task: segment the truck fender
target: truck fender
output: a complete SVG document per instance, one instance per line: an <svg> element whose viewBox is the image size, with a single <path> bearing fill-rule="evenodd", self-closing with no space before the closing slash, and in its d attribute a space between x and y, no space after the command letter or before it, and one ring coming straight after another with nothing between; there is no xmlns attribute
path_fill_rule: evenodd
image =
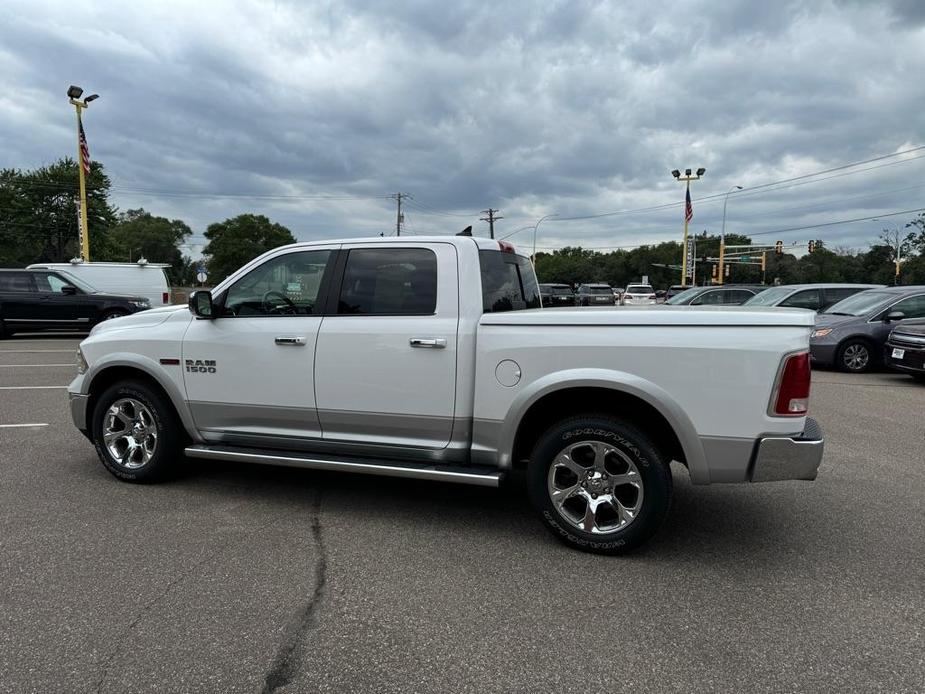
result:
<svg viewBox="0 0 925 694"><path fill-rule="evenodd" d="M512 468L513 449L519 424L532 405L546 395L564 389L587 387L602 388L622 392L639 398L655 408L670 424L682 446L692 483L709 484L709 474L704 451L695 427L686 413L670 394L658 385L636 375L616 370L593 368L579 368L549 373L533 381L516 396L504 420L499 438L498 461L501 468Z"/></svg>
<svg viewBox="0 0 925 694"><path fill-rule="evenodd" d="M203 440L195 426L192 414L180 389L176 383L165 374L162 366L149 357L140 354L122 353L116 353L108 354L96 361L88 371L81 385L81 394L89 395L91 385L98 375L107 370L114 367L127 367L143 372L159 384L167 395L179 416L183 427L195 443L201 443Z"/></svg>

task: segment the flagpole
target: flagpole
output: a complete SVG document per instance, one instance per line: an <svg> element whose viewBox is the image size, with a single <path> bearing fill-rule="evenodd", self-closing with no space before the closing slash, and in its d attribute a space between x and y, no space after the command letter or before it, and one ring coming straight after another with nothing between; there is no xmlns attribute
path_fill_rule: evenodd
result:
<svg viewBox="0 0 925 694"><path fill-rule="evenodd" d="M77 141L78 155L77 159L79 178L79 197L80 256L86 262L90 261L89 246L88 219L88 209L86 187L85 167L89 170L89 154L86 144L86 138L82 128L82 110L88 108L89 103L100 96L96 94L90 95L81 100L83 89L72 84L68 90L69 101L75 108L77 120Z"/></svg>
<svg viewBox="0 0 925 694"><path fill-rule="evenodd" d="M688 175L686 186L686 193L684 213L684 223L682 251L682 267L681 280L680 284L686 285L688 276L687 269L688 245L688 230L689 226L688 215L688 201L690 198L690 178Z"/></svg>
<svg viewBox="0 0 925 694"><path fill-rule="evenodd" d="M690 203L690 182L693 180L699 180L705 172L705 168L701 167L696 170L696 175L692 175L692 169L686 169L682 178L680 170L674 170L671 172L674 178L680 182L686 182L686 193L683 213L684 217L684 222L681 271L681 284L686 286L688 274L687 270L688 240L689 217L692 216L692 207Z"/></svg>
<svg viewBox="0 0 925 694"><path fill-rule="evenodd" d="M79 190L80 200L79 204L80 230L80 256L86 262L90 262L89 249L88 220L88 214L86 188L83 154L83 149L81 139L82 124L81 119L81 110L84 106L79 102L72 100L75 106L77 116L78 132L77 144L78 152Z"/></svg>

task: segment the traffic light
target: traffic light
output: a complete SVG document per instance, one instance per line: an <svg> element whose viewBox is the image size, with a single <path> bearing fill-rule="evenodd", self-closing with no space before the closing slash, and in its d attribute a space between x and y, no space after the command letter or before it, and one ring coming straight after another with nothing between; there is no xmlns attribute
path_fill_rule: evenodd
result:
<svg viewBox="0 0 925 694"><path fill-rule="evenodd" d="M727 279L730 275L730 267L732 267L728 264L725 265L725 270L724 274Z"/></svg>
<svg viewBox="0 0 925 694"><path fill-rule="evenodd" d="M810 240L808 243L808 253L813 253L815 249L816 242L814 240Z"/></svg>
<svg viewBox="0 0 925 694"><path fill-rule="evenodd" d="M776 255L782 255L783 251L783 244L781 240L777 240L775 244L775 251Z"/></svg>

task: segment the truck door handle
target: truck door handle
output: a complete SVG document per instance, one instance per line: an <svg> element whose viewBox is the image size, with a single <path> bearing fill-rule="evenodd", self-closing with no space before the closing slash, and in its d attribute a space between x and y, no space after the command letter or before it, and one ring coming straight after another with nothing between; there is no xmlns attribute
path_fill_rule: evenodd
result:
<svg viewBox="0 0 925 694"><path fill-rule="evenodd" d="M276 336L275 341L276 345L292 346L303 346L307 343L305 337L301 336Z"/></svg>
<svg viewBox="0 0 925 694"><path fill-rule="evenodd" d="M416 348L425 348L442 349L446 347L447 342L445 338L410 338L409 342L411 347Z"/></svg>

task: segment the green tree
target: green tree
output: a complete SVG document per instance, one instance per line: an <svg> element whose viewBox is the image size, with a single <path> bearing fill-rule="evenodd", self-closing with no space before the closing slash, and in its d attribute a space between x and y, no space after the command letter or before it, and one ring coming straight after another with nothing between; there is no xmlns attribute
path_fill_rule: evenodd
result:
<svg viewBox="0 0 925 694"><path fill-rule="evenodd" d="M28 171L13 169L0 170L0 265L19 266L40 261L65 261L79 254L78 201L78 172L76 160L64 158L51 165ZM109 259L112 248L109 232L115 221L115 210L108 202L110 182L99 162L93 162L87 178L88 220L91 259Z"/></svg>
<svg viewBox="0 0 925 694"><path fill-rule="evenodd" d="M117 222L111 231L111 239L115 259L129 263L143 256L152 262L178 264L182 256L180 247L193 232L183 221L154 216L142 208L119 213Z"/></svg>
<svg viewBox="0 0 925 694"><path fill-rule="evenodd" d="M243 214L218 223L210 224L204 235L209 241L203 251L207 266L210 283L217 283L246 263L264 252L285 244L294 243L295 239L289 229L271 221L263 215Z"/></svg>

